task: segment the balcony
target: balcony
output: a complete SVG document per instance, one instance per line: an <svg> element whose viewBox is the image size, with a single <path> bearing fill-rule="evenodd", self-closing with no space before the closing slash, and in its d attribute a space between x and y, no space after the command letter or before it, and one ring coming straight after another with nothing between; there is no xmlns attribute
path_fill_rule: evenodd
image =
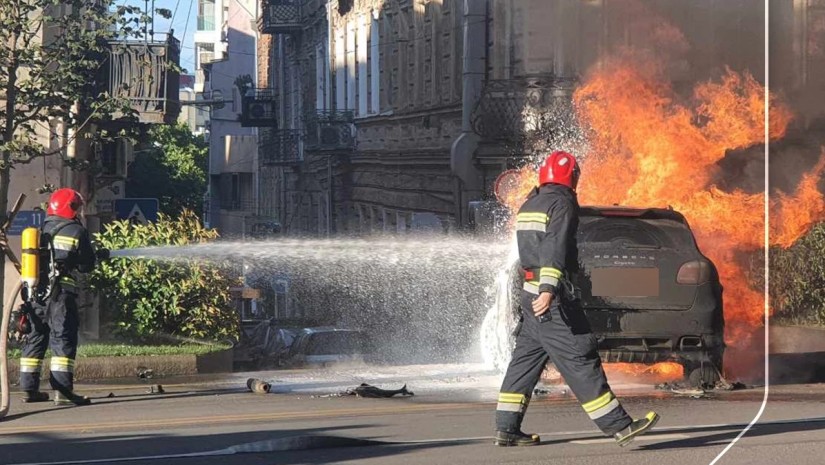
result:
<svg viewBox="0 0 825 465"><path fill-rule="evenodd" d="M298 164L303 161L303 153L301 145L301 131L297 130L274 130L260 136L258 147L259 157L263 165L269 165L280 166Z"/></svg>
<svg viewBox="0 0 825 465"><path fill-rule="evenodd" d="M107 43L107 59L101 69L101 82L112 97L127 99L131 107L131 115L121 113L113 116L117 119L136 118L138 122L148 124L172 124L177 120L181 107L179 97L180 77L179 72L180 42L169 34L165 41L148 41L112 40Z"/></svg>
<svg viewBox="0 0 825 465"><path fill-rule="evenodd" d="M269 0L265 3L259 26L262 33L273 34L298 32L302 28L301 7L301 0Z"/></svg>
<svg viewBox="0 0 825 465"><path fill-rule="evenodd" d="M307 149L311 150L330 151L328 150L347 151L354 150L356 142L354 122L354 115L352 111L316 111L306 115L305 119L306 137L305 145Z"/></svg>
<svg viewBox="0 0 825 465"><path fill-rule="evenodd" d="M245 127L273 127L277 126L275 89L265 89L251 89L243 96L242 103L241 126Z"/></svg>
<svg viewBox="0 0 825 465"><path fill-rule="evenodd" d="M563 131L565 122L570 120L573 114L571 100L575 80L547 75L500 80L490 80L486 82L480 99L472 115L472 126L475 133L488 141L522 142L526 139L535 138L553 138L556 131Z"/></svg>

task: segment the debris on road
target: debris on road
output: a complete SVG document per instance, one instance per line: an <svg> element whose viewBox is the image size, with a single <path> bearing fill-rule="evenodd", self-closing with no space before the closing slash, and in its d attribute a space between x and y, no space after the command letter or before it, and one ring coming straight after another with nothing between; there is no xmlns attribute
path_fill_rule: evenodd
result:
<svg viewBox="0 0 825 465"><path fill-rule="evenodd" d="M365 383L363 383L355 388L336 393L316 396L311 396L314 398L318 398L341 397L354 395L358 397L367 398L390 398L396 395L407 396L414 396L413 392L408 390L406 384L399 389L395 390L388 390L379 388Z"/></svg>
<svg viewBox="0 0 825 465"><path fill-rule="evenodd" d="M346 391L348 395L355 395L359 397L370 398L390 398L396 395L409 396L414 396L413 392L408 390L406 383L402 388L395 390L386 390L364 383L363 383L355 388Z"/></svg>
<svg viewBox="0 0 825 465"><path fill-rule="evenodd" d="M165 393L165 391L162 386L162 385L159 384L157 385L150 386L150 388L148 392L149 394L153 394L158 393L156 394L161 394Z"/></svg>
<svg viewBox="0 0 825 465"><path fill-rule="evenodd" d="M146 366L138 366L136 369L136 374L138 378L143 379L151 379L154 375L153 369L145 367Z"/></svg>
<svg viewBox="0 0 825 465"><path fill-rule="evenodd" d="M265 394L270 392L271 388L271 384L256 378L249 378L247 381L247 386L249 390L257 394Z"/></svg>
<svg viewBox="0 0 825 465"><path fill-rule="evenodd" d="M655 389L667 391L680 396L685 396L693 398L705 398L710 396L707 391L700 388L688 387L679 383L672 383L666 382L661 384L655 385Z"/></svg>
<svg viewBox="0 0 825 465"><path fill-rule="evenodd" d="M536 396L540 396L559 395L566 396L569 394L567 389L540 387L536 387L532 393Z"/></svg>
<svg viewBox="0 0 825 465"><path fill-rule="evenodd" d="M723 379L716 383L715 389L721 390L725 390L729 391L746 389L749 387L743 383L736 381L732 383L729 383Z"/></svg>

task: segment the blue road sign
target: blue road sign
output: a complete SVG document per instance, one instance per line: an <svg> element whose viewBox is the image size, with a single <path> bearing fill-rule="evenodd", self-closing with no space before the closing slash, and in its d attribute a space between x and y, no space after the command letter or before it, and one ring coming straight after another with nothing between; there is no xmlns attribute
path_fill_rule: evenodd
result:
<svg viewBox="0 0 825 465"><path fill-rule="evenodd" d="M126 198L124 199L116 199L114 205L117 219L128 220L136 224L146 224L157 220L158 208L158 199L154 198Z"/></svg>
<svg viewBox="0 0 825 465"><path fill-rule="evenodd" d="M38 227L42 225L46 215L44 211L40 210L25 210L18 212L8 230L6 235L13 236L18 236L22 234L23 230L29 227Z"/></svg>

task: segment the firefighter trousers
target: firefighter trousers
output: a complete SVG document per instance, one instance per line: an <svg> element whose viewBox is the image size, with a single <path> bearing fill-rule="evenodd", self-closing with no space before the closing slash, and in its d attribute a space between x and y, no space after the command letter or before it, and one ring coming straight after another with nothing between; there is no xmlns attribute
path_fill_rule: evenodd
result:
<svg viewBox="0 0 825 465"><path fill-rule="evenodd" d="M22 348L20 363L20 386L25 391L39 391L42 362L47 348L51 348L52 355L50 363L50 384L53 389L65 394L73 392L73 373L78 340L79 319L75 293L56 290L57 295L47 301L46 305L35 304L30 320L32 328Z"/></svg>
<svg viewBox="0 0 825 465"><path fill-rule="evenodd" d="M553 362L587 414L605 434L611 435L628 427L632 420L610 389L597 350L597 341L581 308L574 303L563 303L554 299L550 309L550 320L541 322L533 314L531 302L538 296L523 290L520 299L523 322L516 340L516 345L499 394L496 415L496 427L497 431L514 432L519 431L533 391L548 360Z"/></svg>

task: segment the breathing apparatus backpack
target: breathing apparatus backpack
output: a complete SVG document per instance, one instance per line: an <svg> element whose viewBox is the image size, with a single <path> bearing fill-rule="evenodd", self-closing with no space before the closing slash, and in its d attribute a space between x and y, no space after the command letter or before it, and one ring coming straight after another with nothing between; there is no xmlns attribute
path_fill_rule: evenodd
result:
<svg viewBox="0 0 825 465"><path fill-rule="evenodd" d="M22 282L21 295L22 304L17 310L18 315L14 319L21 334L27 334L32 330L29 316L33 310L33 303L44 304L51 297L60 274L60 268L55 260L53 237L67 225L61 225L55 231L48 233L38 228L30 227L24 230L21 237L21 278Z"/></svg>

